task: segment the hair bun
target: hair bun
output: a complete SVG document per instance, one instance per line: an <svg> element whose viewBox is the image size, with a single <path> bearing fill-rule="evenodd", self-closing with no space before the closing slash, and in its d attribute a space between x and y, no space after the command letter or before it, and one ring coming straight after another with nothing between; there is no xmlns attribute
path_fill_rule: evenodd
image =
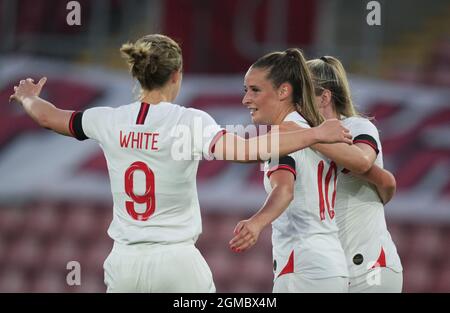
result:
<svg viewBox="0 0 450 313"><path fill-rule="evenodd" d="M157 72L158 68L159 61L160 59L159 55L155 54L150 54L148 57L148 63L150 74L153 74Z"/></svg>
<svg viewBox="0 0 450 313"><path fill-rule="evenodd" d="M142 88L149 90L163 86L169 79L171 73L180 69L182 65L182 61L181 50L178 44L170 38L166 36L158 34L151 34L141 38L134 43L129 42L123 45L120 51L127 62L129 66L132 76L140 82Z"/></svg>
<svg viewBox="0 0 450 313"><path fill-rule="evenodd" d="M293 57L297 57L299 52L298 49L294 48L288 48L290 49L286 49L285 52L286 56Z"/></svg>

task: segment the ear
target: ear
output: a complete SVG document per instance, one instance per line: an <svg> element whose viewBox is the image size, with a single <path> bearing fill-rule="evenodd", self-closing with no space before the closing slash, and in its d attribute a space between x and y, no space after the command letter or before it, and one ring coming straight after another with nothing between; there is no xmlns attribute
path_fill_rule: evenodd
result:
<svg viewBox="0 0 450 313"><path fill-rule="evenodd" d="M278 89L278 95L280 100L282 101L286 99L290 96L292 95L293 89L292 91L292 86L288 83L282 83Z"/></svg>
<svg viewBox="0 0 450 313"><path fill-rule="evenodd" d="M324 89L320 97L321 100L320 107L322 107L324 108L332 105L332 95L330 90L326 89Z"/></svg>
<svg viewBox="0 0 450 313"><path fill-rule="evenodd" d="M174 71L171 76L171 82L175 84L176 83L182 78L182 72L180 71Z"/></svg>

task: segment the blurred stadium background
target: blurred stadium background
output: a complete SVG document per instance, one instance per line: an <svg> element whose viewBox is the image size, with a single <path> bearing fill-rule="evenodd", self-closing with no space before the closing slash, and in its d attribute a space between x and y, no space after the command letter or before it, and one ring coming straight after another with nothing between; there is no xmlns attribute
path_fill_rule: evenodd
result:
<svg viewBox="0 0 450 313"><path fill-rule="evenodd" d="M249 114L241 105L243 76L249 65L266 52L294 46L302 48L308 58L333 55L341 59L350 74L353 96L361 111L374 116L382 138L386 168L396 175L398 186L397 196L386 207L388 226L404 264L404 292L450 292L450 3L446 0L413 0L381 1L381 26L367 26L367 0L234 0L218 1L196 0L94 0L81 0L81 26L67 26L67 0L0 0L0 292L105 292L102 264L113 244L105 233L112 217L112 205L105 161L99 147L93 142L80 142L40 129L17 107L7 103L13 84L20 78L48 76L49 80L43 96L63 108L81 110L94 106L117 106L131 102L137 94L130 92L135 85L117 51L122 43L148 33L161 32L179 40L184 51L185 71L184 84L178 103L207 110L222 124L250 123ZM272 284L270 230L266 230L255 247L250 252L235 254L227 249L235 223L258 209L263 201L262 175L257 165L235 165L216 161L201 163L198 180L203 217L203 233L197 243L212 269L218 292L270 292ZM66 264L73 260L81 263L81 286L68 286Z"/></svg>

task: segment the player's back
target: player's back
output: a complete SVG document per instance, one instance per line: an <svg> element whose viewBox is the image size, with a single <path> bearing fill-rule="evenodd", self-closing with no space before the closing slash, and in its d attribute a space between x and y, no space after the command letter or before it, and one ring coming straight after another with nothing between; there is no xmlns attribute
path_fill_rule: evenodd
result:
<svg viewBox="0 0 450 313"><path fill-rule="evenodd" d="M294 198L286 210L272 223L273 229L272 239L274 247L274 257L278 264L275 273L275 277L282 271L289 258L293 258L294 272L299 272L312 279L317 279L338 276L347 276L347 270L343 251L338 236L338 230L334 218L335 189L338 176L338 170L335 163L314 150L307 148L289 155L295 162L295 168L296 178L294 188ZM293 121L304 127L309 127L305 120L296 111L286 117L285 121ZM265 186L268 193L271 189L268 175L265 175ZM267 174L271 169L271 165L266 166Z"/></svg>
<svg viewBox="0 0 450 313"><path fill-rule="evenodd" d="M196 185L196 173L205 142L203 130L207 123L215 124L212 131L217 133L218 127L206 113L193 109L189 109L170 103L163 102L155 105L138 102L116 108L94 108L85 112L83 118L83 127L88 137L96 139L104 151L109 173L114 205L114 215L108 234L116 241L125 244L148 242L153 243L164 243L179 242L196 238L201 231L201 222ZM206 140L211 142L211 135Z"/></svg>

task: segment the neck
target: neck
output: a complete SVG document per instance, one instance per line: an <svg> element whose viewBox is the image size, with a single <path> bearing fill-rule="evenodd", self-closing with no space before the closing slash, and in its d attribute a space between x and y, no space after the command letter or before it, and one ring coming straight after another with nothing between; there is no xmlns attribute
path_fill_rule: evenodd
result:
<svg viewBox="0 0 450 313"><path fill-rule="evenodd" d="M334 108L335 107L328 107L327 109L322 112L323 117L328 120L333 118L340 119L340 115L338 114Z"/></svg>
<svg viewBox="0 0 450 313"><path fill-rule="evenodd" d="M279 113L277 117L273 120L271 124L274 125L279 125L283 122L287 115L295 111L295 109L294 105L290 105L283 108L282 109Z"/></svg>
<svg viewBox="0 0 450 313"><path fill-rule="evenodd" d="M172 101L172 97L170 96L168 91L163 89L156 89L158 90L153 90L149 91L145 90L141 93L140 101L143 102L151 104L157 104L161 102L170 102Z"/></svg>

